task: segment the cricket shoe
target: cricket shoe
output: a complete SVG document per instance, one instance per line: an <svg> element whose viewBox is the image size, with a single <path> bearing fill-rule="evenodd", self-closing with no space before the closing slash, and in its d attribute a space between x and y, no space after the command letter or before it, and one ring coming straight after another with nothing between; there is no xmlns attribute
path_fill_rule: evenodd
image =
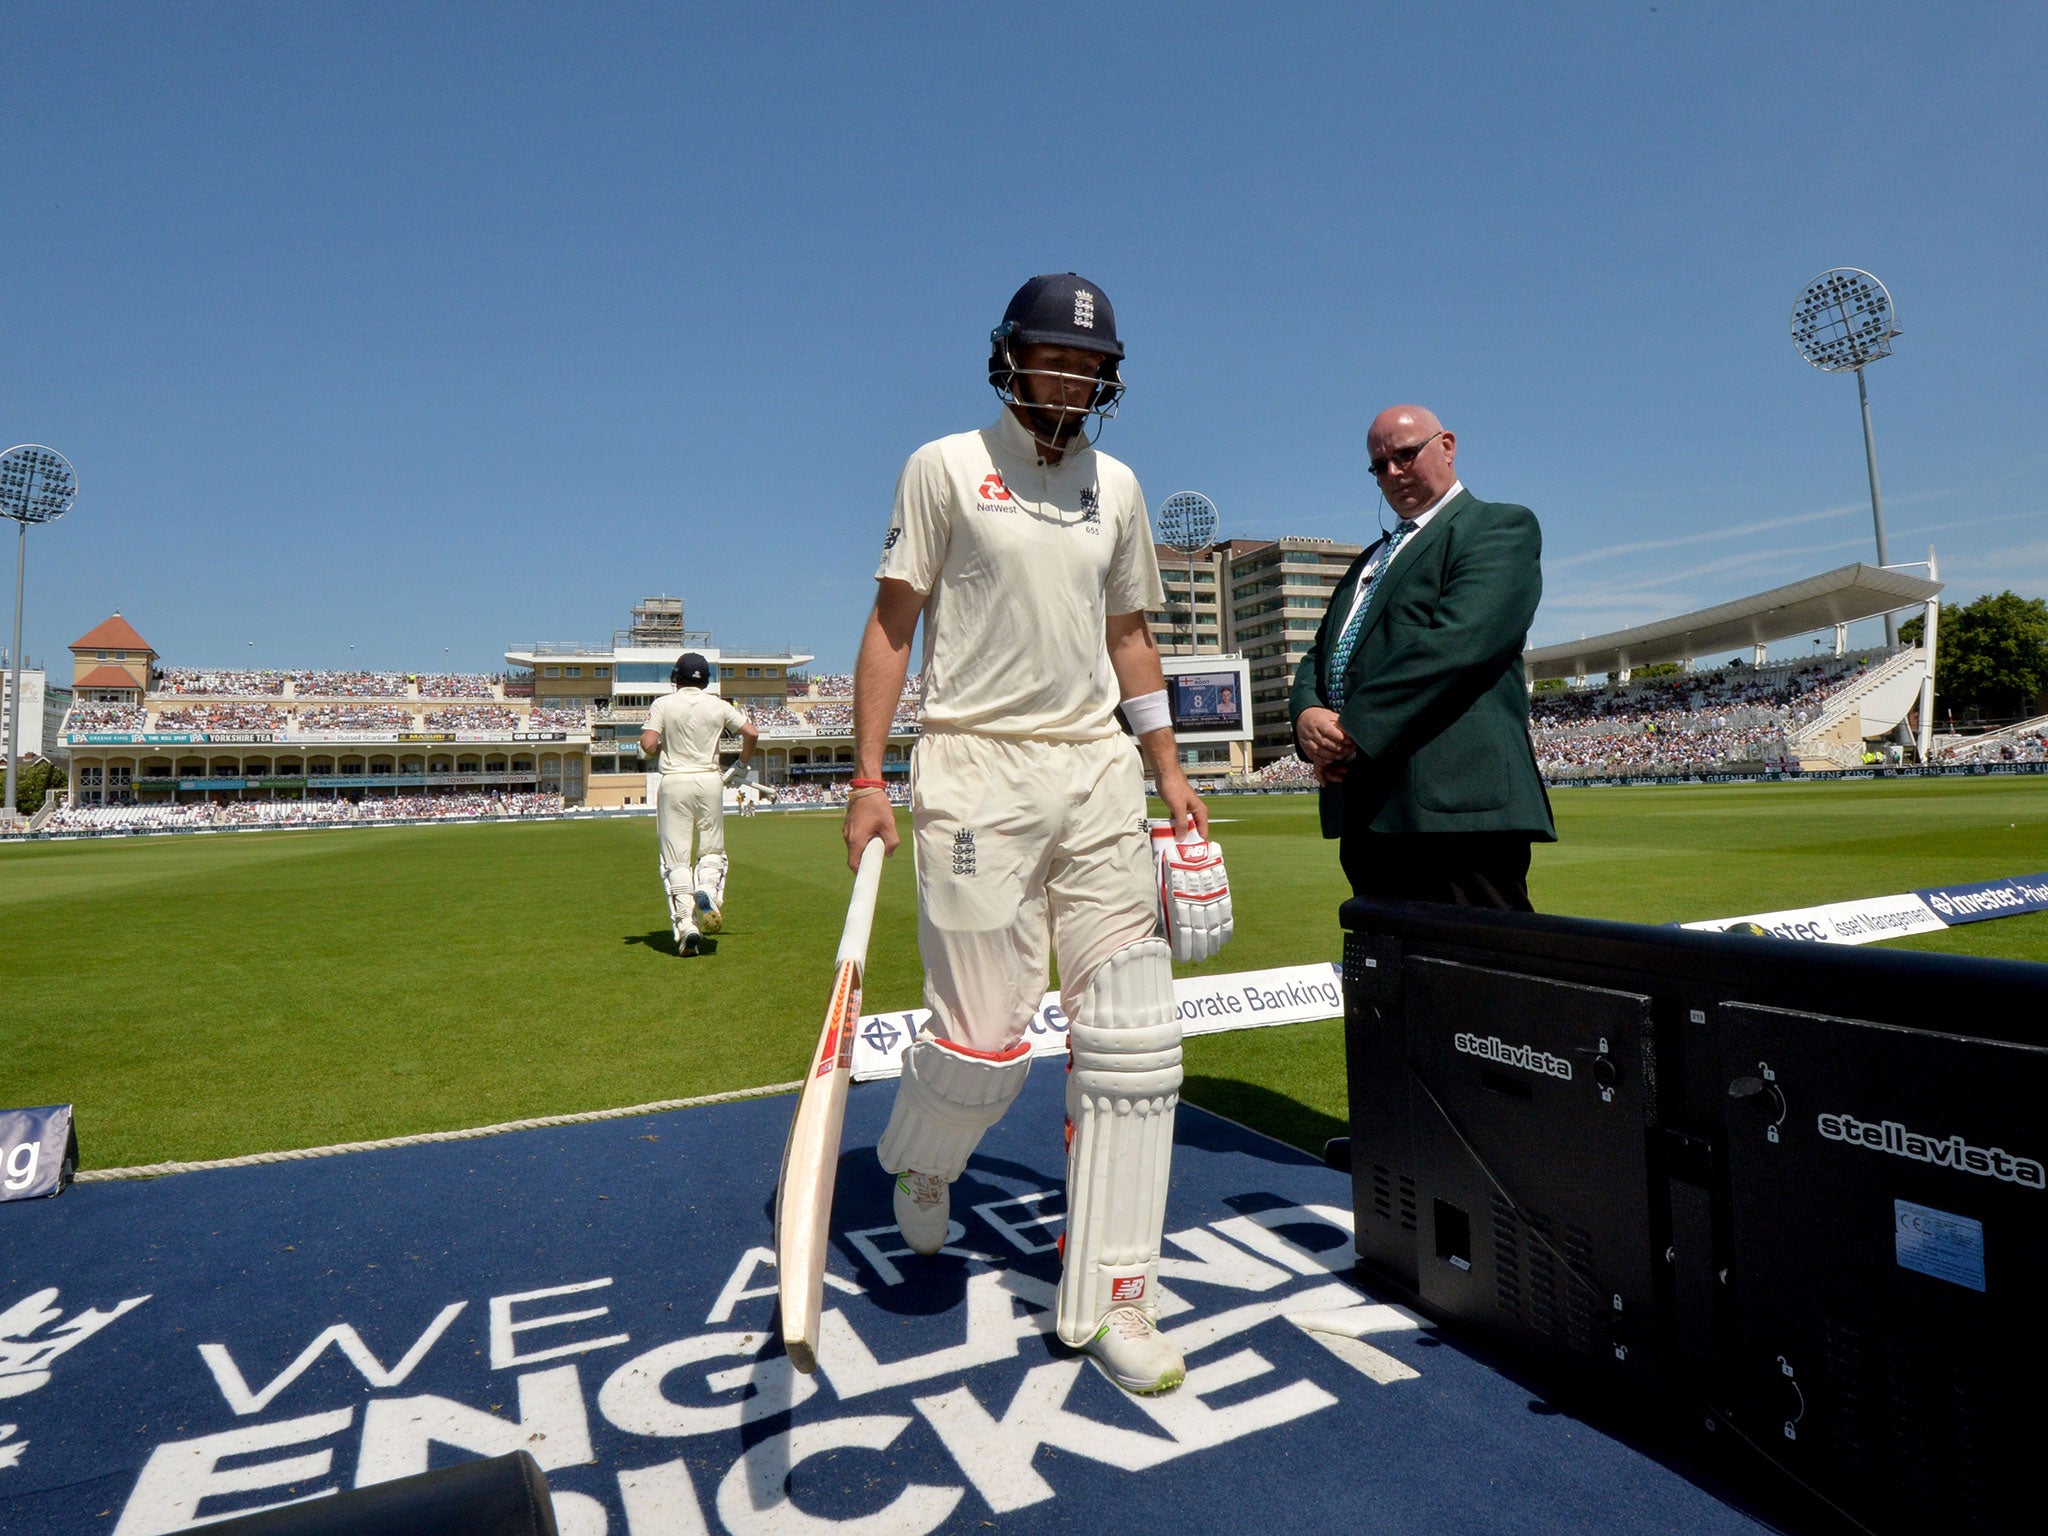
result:
<svg viewBox="0 0 2048 1536"><path fill-rule="evenodd" d="M709 891L700 888L695 892L694 899L698 924L704 934L716 934L722 931L723 924L722 909L714 905Z"/></svg>
<svg viewBox="0 0 2048 1536"><path fill-rule="evenodd" d="M699 930L695 924L687 920L676 927L675 936L678 953L683 956L694 956L700 953L701 947Z"/></svg>
<svg viewBox="0 0 2048 1536"><path fill-rule="evenodd" d="M1106 1313L1094 1335L1083 1348L1115 1383L1134 1394L1162 1393L1180 1386L1186 1375L1183 1352L1160 1332L1153 1321L1135 1306L1121 1306Z"/></svg>
<svg viewBox="0 0 2048 1536"><path fill-rule="evenodd" d="M901 1234L912 1251L925 1255L937 1254L946 1241L950 1219L950 1183L941 1176L907 1171L898 1175L895 1182L894 1213Z"/></svg>

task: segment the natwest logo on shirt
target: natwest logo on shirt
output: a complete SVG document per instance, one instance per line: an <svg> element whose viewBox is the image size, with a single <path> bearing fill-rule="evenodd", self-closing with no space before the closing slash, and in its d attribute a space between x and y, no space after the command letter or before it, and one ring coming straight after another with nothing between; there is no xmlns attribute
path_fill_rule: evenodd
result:
<svg viewBox="0 0 2048 1536"><path fill-rule="evenodd" d="M1011 494L1004 483L999 471L992 471L982 481L978 490L979 497L989 501L1008 502L1012 500Z"/></svg>

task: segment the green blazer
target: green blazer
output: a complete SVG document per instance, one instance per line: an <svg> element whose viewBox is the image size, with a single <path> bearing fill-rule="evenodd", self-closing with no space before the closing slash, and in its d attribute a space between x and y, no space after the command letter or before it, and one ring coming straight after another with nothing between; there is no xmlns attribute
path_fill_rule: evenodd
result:
<svg viewBox="0 0 2048 1536"><path fill-rule="evenodd" d="M1540 525L1526 506L1483 502L1463 490L1406 543L1374 594L1348 665L1340 719L1359 750L1342 782L1320 792L1322 835L1335 839L1348 827L1378 833L1525 832L1536 840L1555 841L1555 828L1531 744L1523 646L1541 594ZM1338 584L1314 642L1297 669L1290 701L1292 719L1311 706L1335 707L1329 660L1370 553L1368 547Z"/></svg>

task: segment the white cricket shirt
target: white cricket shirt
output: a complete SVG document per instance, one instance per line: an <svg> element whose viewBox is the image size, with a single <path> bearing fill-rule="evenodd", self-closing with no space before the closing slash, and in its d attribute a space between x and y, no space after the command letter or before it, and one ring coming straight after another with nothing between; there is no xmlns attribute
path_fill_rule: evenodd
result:
<svg viewBox="0 0 2048 1536"><path fill-rule="evenodd" d="M900 579L926 597L923 721L927 729L1057 740L1091 740L1115 734L1118 692L1105 641L1106 618L1161 607L1165 601L1145 502L1134 474L1121 462L1089 447L1046 466L1029 434L1006 407L992 427L930 442L910 457L902 473L876 579Z"/></svg>
<svg viewBox="0 0 2048 1536"><path fill-rule="evenodd" d="M650 707L645 729L655 730L660 736L659 770L663 773L719 772L718 742L726 730L737 731L746 723L746 716L733 704L700 688L687 687L657 698Z"/></svg>

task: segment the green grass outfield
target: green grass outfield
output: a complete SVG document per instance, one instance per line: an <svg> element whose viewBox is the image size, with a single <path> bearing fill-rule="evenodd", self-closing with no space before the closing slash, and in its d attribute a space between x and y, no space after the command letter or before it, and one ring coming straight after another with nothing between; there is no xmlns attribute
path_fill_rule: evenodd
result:
<svg viewBox="0 0 2048 1536"><path fill-rule="evenodd" d="M657 882L652 820L288 832L8 845L0 850L0 1106L73 1101L89 1167L200 1159L460 1127L745 1088L795 1078L814 1041L849 883L832 814L787 813L727 821L733 864L727 927L715 954L685 961L673 954ZM1540 910L1648 922L1722 916L2048 870L2048 777L1558 791L1561 844L1537 849L1531 891ZM1238 970L1337 957L1335 848L1318 840L1310 796L1218 798L1213 804L1236 890L1237 939L1210 969ZM1190 1040L1186 1097L1310 1148L1341 1129L1345 1101L1340 1026L1334 1022ZM916 1006L920 998L909 857L899 853L885 879L866 984L869 1009ZM2048 914L1995 921L1894 943L1953 952L2048 960Z"/></svg>

